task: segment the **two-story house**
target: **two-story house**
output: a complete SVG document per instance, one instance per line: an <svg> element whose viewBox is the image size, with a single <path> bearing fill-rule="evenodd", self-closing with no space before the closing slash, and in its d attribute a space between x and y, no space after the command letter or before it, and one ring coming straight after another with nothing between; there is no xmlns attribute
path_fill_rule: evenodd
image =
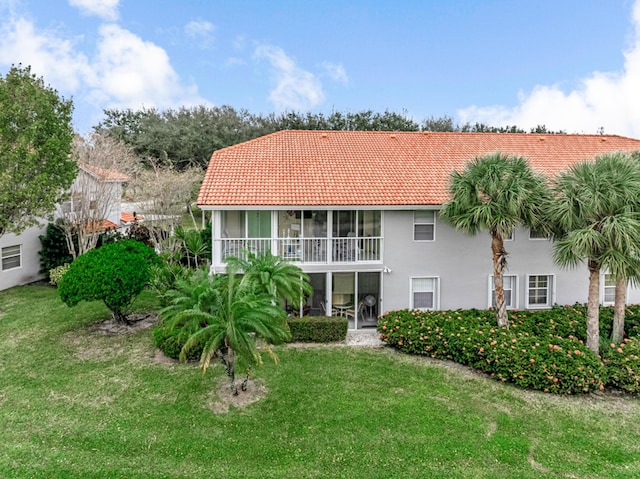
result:
<svg viewBox="0 0 640 479"><path fill-rule="evenodd" d="M123 225L121 209L122 184L128 180L127 176L115 171L80 163L77 176L71 186L69 199L58 206L53 216L63 218L68 221L81 221L92 217L96 232L118 229ZM45 277L40 272L41 267L38 253L41 248L39 237L47 232L45 226L30 227L20 234L7 233L0 238L0 252L1 256L0 273L0 290L36 281Z"/></svg>
<svg viewBox="0 0 640 479"><path fill-rule="evenodd" d="M492 264L489 233L471 237L456 231L438 217L438 211L447 198L451 171L461 171L470 159L497 151L527 157L534 169L551 177L573 164L607 152L640 150L640 140L608 135L567 135L411 132L282 131L214 152L198 197L198 206L211 214L213 247L212 269L223 272L228 255L269 251L296 262L310 277L314 292L304 305L292 305L294 310L321 314L342 314L349 317L351 329L374 326L376 315L399 308L451 309L491 307L493 292ZM531 309L586 301L588 278L586 267L572 270L559 269L553 262L551 241L525 229L517 229L505 243L510 262L505 279L505 290L509 308ZM607 275L602 276L602 303L613 302L613 283ZM629 289L629 301L640 302L640 290Z"/></svg>

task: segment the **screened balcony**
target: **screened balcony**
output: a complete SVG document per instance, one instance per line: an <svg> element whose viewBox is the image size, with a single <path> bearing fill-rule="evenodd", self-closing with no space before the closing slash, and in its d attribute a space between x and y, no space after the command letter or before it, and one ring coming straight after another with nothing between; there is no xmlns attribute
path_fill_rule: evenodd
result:
<svg viewBox="0 0 640 479"><path fill-rule="evenodd" d="M280 210L270 211L264 210L234 211L221 211L214 222L213 241L213 256L214 264L223 264L228 256L244 257L249 253L259 254L269 252L289 260L312 264L349 263L379 263L383 261L383 238L381 234L381 212L372 210L352 210L340 211Z"/></svg>

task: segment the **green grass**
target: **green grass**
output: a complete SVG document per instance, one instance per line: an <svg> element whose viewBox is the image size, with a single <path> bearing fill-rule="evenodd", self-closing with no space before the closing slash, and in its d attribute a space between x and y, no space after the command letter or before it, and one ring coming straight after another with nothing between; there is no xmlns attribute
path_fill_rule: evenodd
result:
<svg viewBox="0 0 640 479"><path fill-rule="evenodd" d="M218 365L203 377L195 364L169 364L157 362L149 330L114 337L100 332L92 326L109 315L103 305L94 302L67 309L50 287L30 286L0 292L0 478L181 478L204 477L229 478L567 478L640 478L640 402L635 399L608 396L558 397L520 390L450 366L385 350L328 347L279 349L280 365L265 362L256 375L267 390L265 398L244 408L231 408L227 414L215 414L210 407L224 378ZM145 294L136 306L141 309L154 307L153 297Z"/></svg>

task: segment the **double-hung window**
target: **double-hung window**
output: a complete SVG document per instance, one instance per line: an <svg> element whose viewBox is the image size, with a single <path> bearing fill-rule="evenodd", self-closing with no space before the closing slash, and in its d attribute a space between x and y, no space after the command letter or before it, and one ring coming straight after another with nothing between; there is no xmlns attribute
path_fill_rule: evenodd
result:
<svg viewBox="0 0 640 479"><path fill-rule="evenodd" d="M15 245L13 246L3 247L1 251L2 261L2 270L4 271L21 267L21 245Z"/></svg>
<svg viewBox="0 0 640 479"><path fill-rule="evenodd" d="M438 310L439 298L439 278L435 277L422 277L420 278L411 278L411 308L415 309L434 310Z"/></svg>
<svg viewBox="0 0 640 479"><path fill-rule="evenodd" d="M546 308L553 306L554 286L554 275L527 275L527 300L526 305L527 309Z"/></svg>
<svg viewBox="0 0 640 479"><path fill-rule="evenodd" d="M435 210L416 210L414 213L414 241L435 241Z"/></svg>
<svg viewBox="0 0 640 479"><path fill-rule="evenodd" d="M503 286L505 301L507 309L516 309L518 304L517 291L518 277L515 275L503 275ZM489 307L496 308L495 295L495 286L494 277L493 275L489 277L489 290L490 294L489 299Z"/></svg>
<svg viewBox="0 0 640 479"><path fill-rule="evenodd" d="M602 274L601 277L601 293L602 297L601 304L609 306L614 305L615 301L615 296L616 282L611 274Z"/></svg>

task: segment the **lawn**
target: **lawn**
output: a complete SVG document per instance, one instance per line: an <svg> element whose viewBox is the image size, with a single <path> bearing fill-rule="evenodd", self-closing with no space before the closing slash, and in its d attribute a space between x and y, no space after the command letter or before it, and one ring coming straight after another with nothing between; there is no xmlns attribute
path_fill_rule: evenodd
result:
<svg viewBox="0 0 640 479"><path fill-rule="evenodd" d="M640 478L640 403L637 399L606 395L560 397L525 391L487 379L466 370L388 350L338 347L279 348L280 365L267 362L257 371L258 383L267 390L264 398L244 408L232 408L226 413L214 413L210 405L217 401L218 386L225 376L218 365L203 377L196 365L158 361L149 330L107 336L94 326L109 315L98 302L67 308L57 297L55 289L44 286L28 286L0 292L0 477L6 478L343 478L608 478ZM146 295L136 304L140 310L154 307L153 297Z"/></svg>

